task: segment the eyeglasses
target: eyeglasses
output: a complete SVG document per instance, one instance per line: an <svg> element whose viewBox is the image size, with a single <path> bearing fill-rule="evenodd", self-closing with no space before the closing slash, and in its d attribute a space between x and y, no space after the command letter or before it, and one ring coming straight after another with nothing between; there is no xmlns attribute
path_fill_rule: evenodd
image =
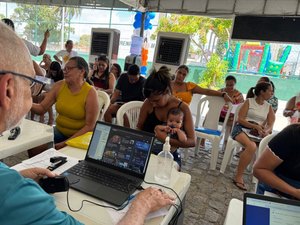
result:
<svg viewBox="0 0 300 225"><path fill-rule="evenodd" d="M30 82L31 83L29 83L32 95L32 96L36 96L40 94L45 85L43 82L33 78L28 75L21 74L16 72L4 70L0 70L0 75L11 74L15 76L22 77L20 78L26 79Z"/></svg>
<svg viewBox="0 0 300 225"><path fill-rule="evenodd" d="M63 71L68 72L73 69L78 67L76 66L71 67L73 66L65 66L63 70Z"/></svg>

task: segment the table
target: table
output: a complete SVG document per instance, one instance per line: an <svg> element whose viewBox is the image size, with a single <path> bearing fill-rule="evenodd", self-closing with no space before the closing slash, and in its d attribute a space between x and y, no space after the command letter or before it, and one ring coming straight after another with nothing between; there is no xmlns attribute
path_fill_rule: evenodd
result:
<svg viewBox="0 0 300 225"><path fill-rule="evenodd" d="M228 207L224 223L223 225L242 225L243 213L243 201L236 199L232 198L230 202Z"/></svg>
<svg viewBox="0 0 300 225"><path fill-rule="evenodd" d="M19 136L14 140L8 140L8 136L10 135L10 131L3 132L3 136L0 137L0 159L22 152L41 145L48 143L53 145L53 128L48 125L25 119L20 126L21 132Z"/></svg>
<svg viewBox="0 0 300 225"><path fill-rule="evenodd" d="M87 224L98 224L109 225L113 224L110 216L106 209L101 207L90 204L85 203L83 209L79 212L75 213L70 211L67 206L66 193L62 192L63 193L55 193L54 195L56 202L57 207L61 210L65 211L70 214L77 219ZM183 199L190 185L191 180L191 176L185 173L179 172L174 168L172 172L170 184L168 186L174 189L179 195L181 199ZM85 194L77 191L73 189L70 189L69 197L70 201L71 208L78 209L83 199L89 199L95 202L101 203L101 201ZM167 215L159 217L154 218L146 221L145 225L167 225L173 215L175 211L174 207L171 207ZM69 146L59 150L64 154L80 159L84 159L86 152L86 150L70 147ZM156 161L157 157L155 155L151 155L149 163L146 174L145 180L151 182L155 182L153 177L156 166ZM147 187L144 182L142 187Z"/></svg>

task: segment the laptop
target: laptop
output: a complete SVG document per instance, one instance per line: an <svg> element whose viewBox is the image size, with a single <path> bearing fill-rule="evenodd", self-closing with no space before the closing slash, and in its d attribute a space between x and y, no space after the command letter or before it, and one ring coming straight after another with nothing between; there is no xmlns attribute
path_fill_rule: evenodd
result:
<svg viewBox="0 0 300 225"><path fill-rule="evenodd" d="M154 135L150 133L123 127L98 121L94 129L85 159L63 173L69 180L70 187L87 194L100 199L117 206L121 206L129 197L143 182L149 161L154 139Z"/></svg>
<svg viewBox="0 0 300 225"><path fill-rule="evenodd" d="M263 195L259 195L250 193L244 193L243 217L243 225L295 225L300 224L300 201L272 197Z"/></svg>

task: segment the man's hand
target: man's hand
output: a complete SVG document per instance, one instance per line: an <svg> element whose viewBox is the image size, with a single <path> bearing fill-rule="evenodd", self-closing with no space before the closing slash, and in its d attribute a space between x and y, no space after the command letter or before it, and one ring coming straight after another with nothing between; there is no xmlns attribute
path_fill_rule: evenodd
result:
<svg viewBox="0 0 300 225"><path fill-rule="evenodd" d="M39 180L39 179L45 176L49 177L53 177L57 175L56 174L47 169L43 168L39 168L35 167L37 168L33 168L22 170L21 169L20 173L23 177L30 178L36 181L37 183Z"/></svg>
<svg viewBox="0 0 300 225"><path fill-rule="evenodd" d="M151 187L150 187L139 193L135 199L132 204L134 205L138 205L139 209L143 211L145 210L146 215L151 212L155 211L166 206L170 205L175 204L174 200L175 198L162 191L163 190Z"/></svg>

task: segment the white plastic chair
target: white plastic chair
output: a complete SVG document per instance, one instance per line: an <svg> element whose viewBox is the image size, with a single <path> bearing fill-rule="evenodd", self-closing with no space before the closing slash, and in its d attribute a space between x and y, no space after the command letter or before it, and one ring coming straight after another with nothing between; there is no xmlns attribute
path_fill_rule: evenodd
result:
<svg viewBox="0 0 300 225"><path fill-rule="evenodd" d="M100 112L98 119L98 121L102 121L105 113L108 108L110 104L110 99L109 95L106 92L98 90L97 91L99 104Z"/></svg>
<svg viewBox="0 0 300 225"><path fill-rule="evenodd" d="M229 135L226 146L224 153L223 160L222 160L220 172L223 173L225 172L226 168L227 164L228 165L232 158L234 149L237 148L242 148L243 146L238 142L232 139L231 135ZM240 104L237 108L234 115L233 124L232 128L233 128L235 124L238 117L238 114L240 109L243 104Z"/></svg>
<svg viewBox="0 0 300 225"><path fill-rule="evenodd" d="M232 108L232 104L228 102L228 111L225 117L224 124L220 125L221 129L219 129L219 117L222 109L225 103L224 99L220 97L210 96L205 97L201 98L198 104L197 111L197 115L195 125L195 132L197 139L197 143L195 149L195 154L197 154L200 144L200 139L203 138L210 140L212 144L212 148L210 165L210 169L214 170L216 167L218 156L220 143L225 132L226 125ZM206 114L204 113L206 112L205 107L208 102L208 110Z"/></svg>
<svg viewBox="0 0 300 225"><path fill-rule="evenodd" d="M263 138L259 144L257 155L256 159L258 159L263 152L266 148L268 144L278 133L276 132L273 133ZM256 177L253 176L252 181L254 183L257 185L258 181ZM256 188L255 189L256 191Z"/></svg>
<svg viewBox="0 0 300 225"><path fill-rule="evenodd" d="M196 112L197 114L197 110L198 104L200 100L203 95L199 94L193 94L192 100L189 106L194 122L197 115Z"/></svg>
<svg viewBox="0 0 300 225"><path fill-rule="evenodd" d="M141 101L132 101L122 105L118 110L116 116L118 126L119 125L124 126L124 115L126 114L127 117L129 122L130 128L135 129L138 121L140 110L141 106L142 108L143 102Z"/></svg>

